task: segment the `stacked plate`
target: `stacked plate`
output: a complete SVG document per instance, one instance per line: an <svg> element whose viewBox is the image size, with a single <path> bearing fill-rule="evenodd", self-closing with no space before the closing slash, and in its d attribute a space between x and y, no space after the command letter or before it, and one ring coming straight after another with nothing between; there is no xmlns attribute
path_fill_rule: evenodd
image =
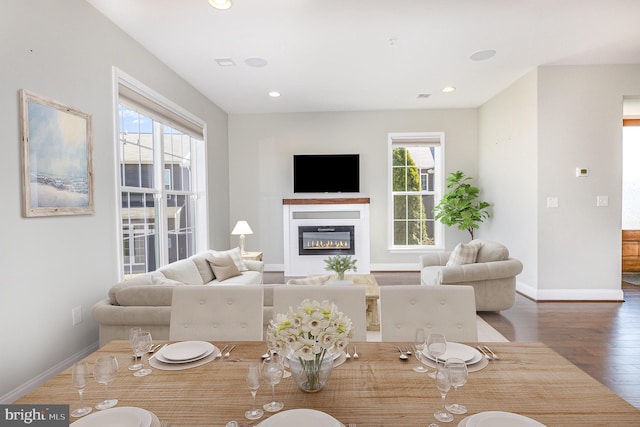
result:
<svg viewBox="0 0 640 427"><path fill-rule="evenodd" d="M158 361L169 364L181 364L193 362L203 359L211 355L216 356L220 354L220 350L211 343L203 341L185 341L168 345L155 353L155 357Z"/></svg>
<svg viewBox="0 0 640 427"><path fill-rule="evenodd" d="M156 415L151 412L141 408L133 407L117 407L92 413L70 424L75 427L160 427L160 422Z"/></svg>
<svg viewBox="0 0 640 427"><path fill-rule="evenodd" d="M535 420L519 414L497 411L486 411L464 418L458 425L458 427L545 427L543 424Z"/></svg>
<svg viewBox="0 0 640 427"><path fill-rule="evenodd" d="M297 427L301 426L310 427L344 427L344 425L332 416L321 411L309 409L293 409L280 412L275 414L258 424L258 427Z"/></svg>
<svg viewBox="0 0 640 427"><path fill-rule="evenodd" d="M463 344L452 342L447 342L446 351L444 354L438 357L438 361L445 361L449 358L457 358L463 360L469 366L477 363L483 361L483 356L479 351L472 347ZM435 362L435 356L431 355L426 347L425 348L422 353L431 360Z"/></svg>

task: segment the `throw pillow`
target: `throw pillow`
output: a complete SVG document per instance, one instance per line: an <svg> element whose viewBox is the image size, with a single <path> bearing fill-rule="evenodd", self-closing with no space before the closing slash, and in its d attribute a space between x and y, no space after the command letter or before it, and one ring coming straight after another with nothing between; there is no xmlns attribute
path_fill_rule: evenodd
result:
<svg viewBox="0 0 640 427"><path fill-rule="evenodd" d="M220 282L232 277L238 276L242 274L239 270L236 265L232 259L228 254L224 256L215 256L210 259L209 262L216 278Z"/></svg>
<svg viewBox="0 0 640 427"><path fill-rule="evenodd" d="M230 256L237 268L240 272L245 271L249 271L245 263L243 258L239 247L237 247L232 249L224 251L214 251L214 256L218 256L218 257L227 255Z"/></svg>
<svg viewBox="0 0 640 427"><path fill-rule="evenodd" d="M479 248L480 247L474 244L467 244L460 243L454 248L446 265L447 266L461 265L475 263Z"/></svg>
<svg viewBox="0 0 640 427"><path fill-rule="evenodd" d="M301 279L290 279L286 284L295 285L324 285L331 277L331 275L319 275Z"/></svg>

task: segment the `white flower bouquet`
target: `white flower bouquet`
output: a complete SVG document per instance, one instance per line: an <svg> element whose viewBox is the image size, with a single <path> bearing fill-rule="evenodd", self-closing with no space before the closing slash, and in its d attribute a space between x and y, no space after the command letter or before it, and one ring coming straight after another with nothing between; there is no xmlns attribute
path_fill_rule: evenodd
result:
<svg viewBox="0 0 640 427"><path fill-rule="evenodd" d="M267 339L270 349L280 354L298 359L306 374L309 386L313 387L319 378L319 372L326 355L332 355L340 351L344 351L352 336L352 323L351 319L338 310L336 305L327 301L319 302L305 299L295 311L292 307L287 314L280 313L271 322L267 332Z"/></svg>

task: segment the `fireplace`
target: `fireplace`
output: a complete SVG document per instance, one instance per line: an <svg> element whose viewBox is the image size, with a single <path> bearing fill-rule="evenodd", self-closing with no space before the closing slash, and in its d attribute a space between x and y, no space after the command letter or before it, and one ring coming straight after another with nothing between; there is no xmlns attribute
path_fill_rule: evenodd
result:
<svg viewBox="0 0 640 427"><path fill-rule="evenodd" d="M355 226L347 226L337 225L335 226L298 226L299 255L334 255L338 254L345 255L355 255Z"/></svg>

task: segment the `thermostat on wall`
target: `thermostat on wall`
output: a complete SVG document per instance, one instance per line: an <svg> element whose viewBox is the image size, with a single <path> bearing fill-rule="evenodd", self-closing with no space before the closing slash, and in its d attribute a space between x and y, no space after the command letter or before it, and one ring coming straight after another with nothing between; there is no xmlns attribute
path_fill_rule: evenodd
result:
<svg viewBox="0 0 640 427"><path fill-rule="evenodd" d="M588 176L588 169L586 168L576 168L576 177L584 177Z"/></svg>

